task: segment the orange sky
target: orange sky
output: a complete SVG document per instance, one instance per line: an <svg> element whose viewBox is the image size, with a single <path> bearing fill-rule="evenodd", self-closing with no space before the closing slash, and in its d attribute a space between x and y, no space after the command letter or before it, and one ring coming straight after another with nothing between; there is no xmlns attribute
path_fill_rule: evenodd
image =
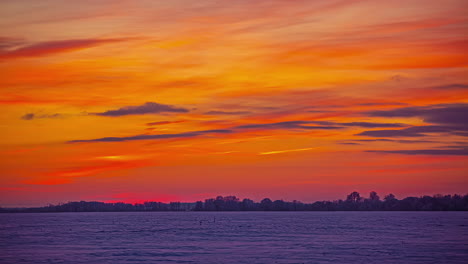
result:
<svg viewBox="0 0 468 264"><path fill-rule="evenodd" d="M140 0L64 1L2 0L0 7L0 206L34 206L78 200L121 201L189 201L230 194L257 200L263 198L309 201L342 198L353 190L366 194L373 189L382 194L393 192L397 197L441 193L466 193L468 189L468 54L467 1L404 0L384 1L355 0L331 1L158 1Z"/></svg>

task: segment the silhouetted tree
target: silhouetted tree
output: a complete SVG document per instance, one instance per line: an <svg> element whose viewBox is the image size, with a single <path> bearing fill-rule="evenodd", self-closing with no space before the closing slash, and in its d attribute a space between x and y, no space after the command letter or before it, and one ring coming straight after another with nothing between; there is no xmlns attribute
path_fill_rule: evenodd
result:
<svg viewBox="0 0 468 264"><path fill-rule="evenodd" d="M261 201L260 206L260 208L265 211L271 211L273 207L273 203L270 198L265 198Z"/></svg>
<svg viewBox="0 0 468 264"><path fill-rule="evenodd" d="M214 202L216 212L217 211L223 211L224 209L224 200L222 196L217 196Z"/></svg>
<svg viewBox="0 0 468 264"><path fill-rule="evenodd" d="M384 198L385 201L389 201L394 200L396 199L395 195L394 195L390 193L391 194L386 195Z"/></svg>
<svg viewBox="0 0 468 264"><path fill-rule="evenodd" d="M384 201L383 208L386 210L399 210L398 201L395 196L396 195L390 194L389 194L384 197Z"/></svg>
<svg viewBox="0 0 468 264"><path fill-rule="evenodd" d="M360 194L357 192L355 191L353 192L347 196L347 197L346 201L349 202L356 203L360 201L361 199Z"/></svg>
<svg viewBox="0 0 468 264"><path fill-rule="evenodd" d="M241 203L241 210L244 211L252 211L257 209L256 206L256 205L253 200L247 199L248 198L244 199L243 200Z"/></svg>
<svg viewBox="0 0 468 264"><path fill-rule="evenodd" d="M214 211L216 210L215 201L214 199L206 199L205 202L205 207L204 205L205 211Z"/></svg>
<svg viewBox="0 0 468 264"><path fill-rule="evenodd" d="M203 202L199 201L197 201L194 209L196 211L203 211L204 207L203 209Z"/></svg>
<svg viewBox="0 0 468 264"><path fill-rule="evenodd" d="M235 196L227 196L223 198L224 202L224 210L231 211L236 211L240 210L239 199Z"/></svg>
<svg viewBox="0 0 468 264"><path fill-rule="evenodd" d="M289 209L286 203L282 200L277 200L273 202L272 209L274 211L287 211Z"/></svg>
<svg viewBox="0 0 468 264"><path fill-rule="evenodd" d="M380 201L380 198L375 191L371 191L373 192L370 192L369 199L372 201Z"/></svg>

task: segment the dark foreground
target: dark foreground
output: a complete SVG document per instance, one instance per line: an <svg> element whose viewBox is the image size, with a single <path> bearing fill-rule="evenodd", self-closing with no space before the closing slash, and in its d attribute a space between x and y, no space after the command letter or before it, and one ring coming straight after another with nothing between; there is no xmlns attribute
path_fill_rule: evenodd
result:
<svg viewBox="0 0 468 264"><path fill-rule="evenodd" d="M468 212L219 212L215 213L201 212L123 212L119 213L88 213L0 214L0 263L465 263L468 258Z"/></svg>

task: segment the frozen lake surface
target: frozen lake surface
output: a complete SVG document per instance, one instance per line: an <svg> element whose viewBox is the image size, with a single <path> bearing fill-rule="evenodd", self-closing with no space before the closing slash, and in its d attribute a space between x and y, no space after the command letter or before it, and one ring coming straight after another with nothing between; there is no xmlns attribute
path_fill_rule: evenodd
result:
<svg viewBox="0 0 468 264"><path fill-rule="evenodd" d="M132 212L116 213L78 213L0 214L0 263L468 263L468 212Z"/></svg>

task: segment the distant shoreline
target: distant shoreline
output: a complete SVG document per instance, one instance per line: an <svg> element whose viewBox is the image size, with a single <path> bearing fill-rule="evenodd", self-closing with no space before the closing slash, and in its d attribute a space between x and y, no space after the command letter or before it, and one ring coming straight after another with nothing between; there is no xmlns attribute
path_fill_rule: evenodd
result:
<svg viewBox="0 0 468 264"><path fill-rule="evenodd" d="M392 213L416 212L426 213L433 212L452 212L467 213L468 210L436 210L428 211L430 210L422 211L413 210L399 211L378 210L372 211L363 211L351 210L347 211L341 210L339 211L75 211L60 212L40 211L35 212L29 211L10 211L12 212L5 211L1 211L0 214L62 214L87 213L137 213L135 214L144 213L156 213L154 214L163 213L224 213L284 213L284 214L301 212L302 213L327 213L356 212L368 213L373 212L388 212Z"/></svg>
<svg viewBox="0 0 468 264"><path fill-rule="evenodd" d="M278 212L305 211L327 211L331 212L336 211L468 211L468 195L439 195L415 197L409 197L399 200L392 194L386 195L382 201L376 192L371 192L368 198L361 197L358 192L353 192L347 196L345 200L325 201L319 201L312 203L304 203L295 200L291 202L280 200L273 201L269 198L265 198L258 203L246 198L241 200L235 196L221 196L192 203L172 202L166 203L150 201L146 202L133 204L120 202L114 203L110 203L91 201L70 202L62 204L40 207L18 208L0 208L0 213L42 213L65 212L187 212L191 211L204 212Z"/></svg>

